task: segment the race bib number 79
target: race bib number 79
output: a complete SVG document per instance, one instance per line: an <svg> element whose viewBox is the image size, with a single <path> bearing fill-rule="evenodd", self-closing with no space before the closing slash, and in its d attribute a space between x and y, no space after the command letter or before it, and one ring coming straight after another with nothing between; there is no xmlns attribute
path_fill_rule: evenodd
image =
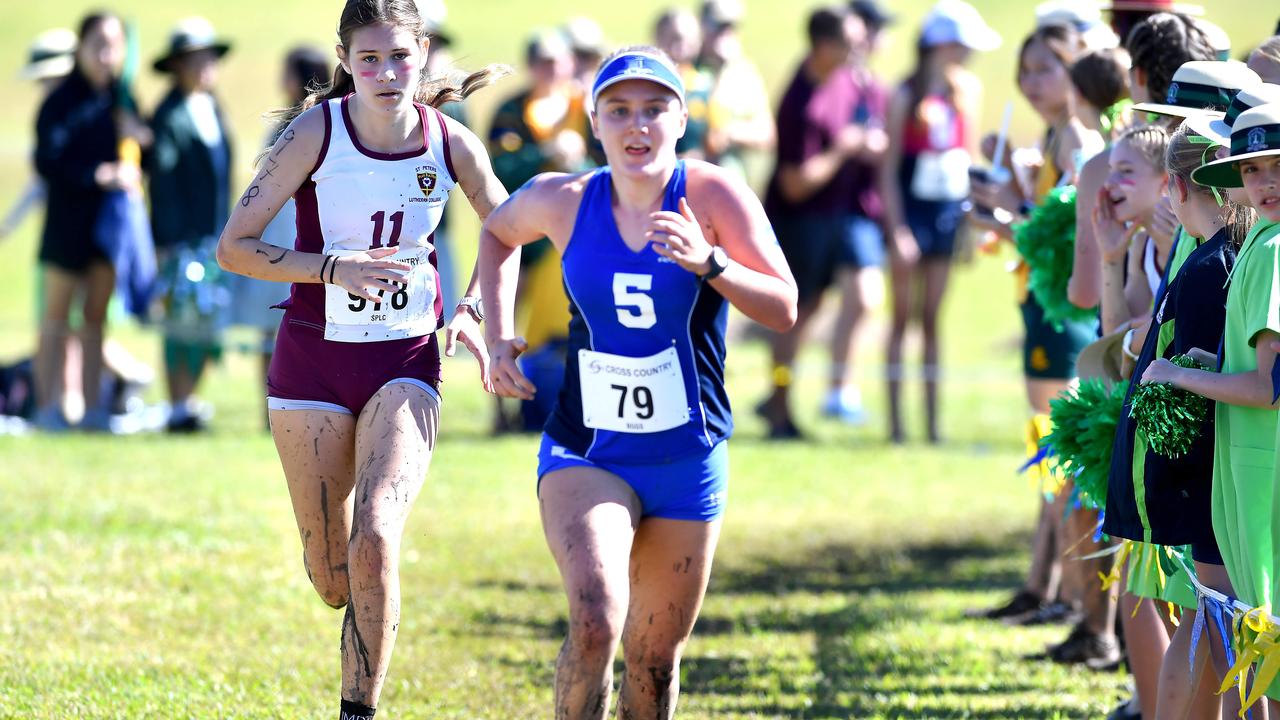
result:
<svg viewBox="0 0 1280 720"><path fill-rule="evenodd" d="M686 424L690 418L690 409L678 355L674 347L643 359L579 349L579 369L584 425L589 428L619 432L643 434L660 432Z"/></svg>

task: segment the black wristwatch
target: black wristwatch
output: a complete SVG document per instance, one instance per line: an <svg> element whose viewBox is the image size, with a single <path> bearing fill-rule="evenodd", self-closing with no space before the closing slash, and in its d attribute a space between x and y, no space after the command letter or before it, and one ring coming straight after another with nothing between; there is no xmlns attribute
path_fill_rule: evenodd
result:
<svg viewBox="0 0 1280 720"><path fill-rule="evenodd" d="M710 270L699 278L704 281L709 281L721 275L727 268L729 263L729 259L722 247L714 246L708 259Z"/></svg>

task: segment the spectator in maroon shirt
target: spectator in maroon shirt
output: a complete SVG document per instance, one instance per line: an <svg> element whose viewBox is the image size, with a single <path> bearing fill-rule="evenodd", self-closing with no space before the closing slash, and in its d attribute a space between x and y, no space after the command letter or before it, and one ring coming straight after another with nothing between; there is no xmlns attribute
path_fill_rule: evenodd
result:
<svg viewBox="0 0 1280 720"><path fill-rule="evenodd" d="M853 51L867 38L863 20L842 5L815 9L808 21L809 50L780 102L777 118L777 161L764 204L798 285L800 299L799 318L793 329L776 337L773 344L773 393L760 408L772 438L793 438L800 434L791 416L788 398L794 360L808 320L812 318L826 289L837 281L845 291L849 338L853 337L866 307L883 295L884 242L880 228L875 166L888 144L882 125L886 101L882 89L850 64ZM846 339L846 358L854 355Z"/></svg>

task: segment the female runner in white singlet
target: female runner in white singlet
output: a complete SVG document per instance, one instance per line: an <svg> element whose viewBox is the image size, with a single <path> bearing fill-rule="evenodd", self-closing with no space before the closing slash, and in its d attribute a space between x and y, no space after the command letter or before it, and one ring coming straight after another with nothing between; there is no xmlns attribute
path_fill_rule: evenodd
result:
<svg viewBox="0 0 1280 720"><path fill-rule="evenodd" d="M407 516L423 482L436 441L440 408L438 391L440 360L434 332L443 322L433 235L451 188L460 184L481 220L506 198L482 144L471 131L435 111L435 105L465 97L503 71L489 67L453 87L425 75L429 37L413 0L347 0L339 25L338 67L331 87L311 97L265 158L257 177L239 200L220 241L218 256L223 268L260 279L293 282L268 378L270 423L286 477L302 541L306 571L321 599L335 608L346 606L342 632L342 718L371 718L384 683L400 618L399 549ZM446 333L446 355L459 340L480 360L487 389L487 352L478 328L480 314L474 278ZM264 228L291 195L296 200L298 236L293 251L261 242Z"/></svg>

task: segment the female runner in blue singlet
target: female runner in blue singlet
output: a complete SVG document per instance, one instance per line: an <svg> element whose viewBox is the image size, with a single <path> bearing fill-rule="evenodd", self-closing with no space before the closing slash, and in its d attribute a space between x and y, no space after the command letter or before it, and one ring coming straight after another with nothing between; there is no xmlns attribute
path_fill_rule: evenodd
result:
<svg viewBox="0 0 1280 720"><path fill-rule="evenodd" d="M565 283L571 306L570 348L564 383L539 452L538 489L545 535L560 570L569 602L569 632L556 664L556 718L604 718L609 708L614 653L621 640L627 667L619 697L619 717L673 717L678 688L679 662L705 593L727 491L727 439L733 427L724 380L726 300L760 323L779 331L790 328L796 317L796 287L760 203L744 183L709 163L677 160L675 147L688 122L682 83L672 63L657 48L638 47L619 50L601 65L592 88L592 122L610 165L584 174L544 174L535 178L488 217L482 232L479 263L495 392L503 396L529 398L536 390L515 364L525 342L512 334L519 246L548 236L562 254Z"/></svg>

